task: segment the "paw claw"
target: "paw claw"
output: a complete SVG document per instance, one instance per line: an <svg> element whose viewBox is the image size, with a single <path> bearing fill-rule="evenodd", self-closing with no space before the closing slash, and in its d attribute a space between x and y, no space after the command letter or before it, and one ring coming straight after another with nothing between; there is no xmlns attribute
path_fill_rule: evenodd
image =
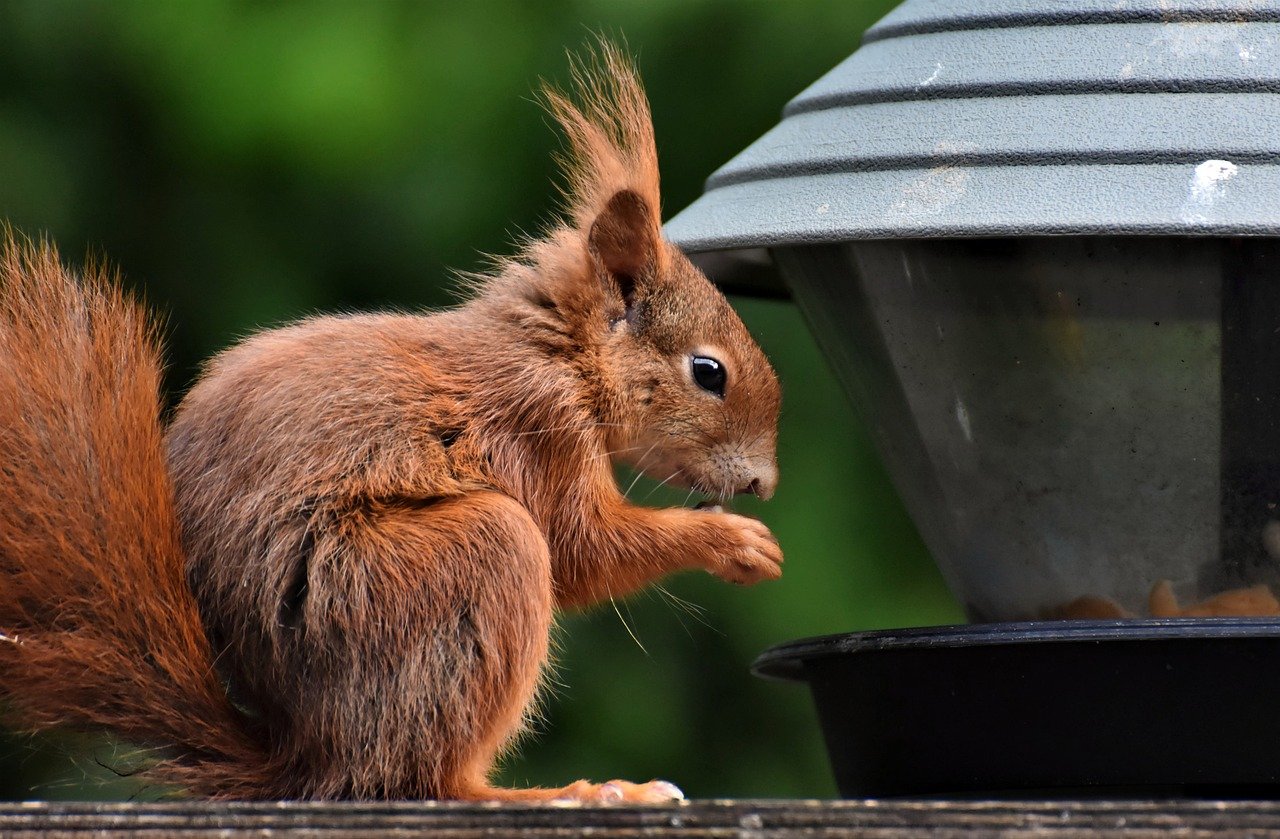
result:
<svg viewBox="0 0 1280 839"><path fill-rule="evenodd" d="M683 801L685 797L681 789L672 783L664 781L653 781L650 785L653 792L664 800L674 800Z"/></svg>

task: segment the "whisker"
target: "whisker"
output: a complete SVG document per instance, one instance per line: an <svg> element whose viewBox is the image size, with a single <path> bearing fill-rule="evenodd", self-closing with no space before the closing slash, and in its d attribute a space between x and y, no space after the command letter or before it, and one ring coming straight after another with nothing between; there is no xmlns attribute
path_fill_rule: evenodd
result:
<svg viewBox="0 0 1280 839"><path fill-rule="evenodd" d="M708 433L700 429L693 429L693 433L679 431L667 429L665 432L668 436L687 440L701 446L712 447L720 444L721 441L717 440Z"/></svg>
<svg viewBox="0 0 1280 839"><path fill-rule="evenodd" d="M668 607L683 631L690 640L694 640L693 634L681 616L680 612L684 610L666 597L657 597L658 601L663 603ZM645 588L645 592L652 600L656 595L669 594L660 585L654 583Z"/></svg>
<svg viewBox="0 0 1280 839"><path fill-rule="evenodd" d="M692 634L680 615L681 611L703 627L720 636L725 638L725 633L713 625L705 616L705 609L679 597L661 585L656 584L650 587L652 592L656 593L672 609L672 613L676 618L687 635L692 638Z"/></svg>
<svg viewBox="0 0 1280 839"><path fill-rule="evenodd" d="M635 467L636 473L631 483L623 493L623 497L630 500L630 493L635 487L643 475L643 463L652 452L657 445L656 440L637 461Z"/></svg>
<svg viewBox="0 0 1280 839"><path fill-rule="evenodd" d="M599 421L589 421L581 423L572 423L560 426L514 432L510 432L508 436L519 437L563 431L580 431L584 432L595 428L606 427L626 427L621 423L611 423Z"/></svg>
<svg viewBox="0 0 1280 839"><path fill-rule="evenodd" d="M630 501L630 493L641 479L644 473L637 468L633 479L626 489L622 493L624 498Z"/></svg>
<svg viewBox="0 0 1280 839"><path fill-rule="evenodd" d="M645 656L649 657L649 653L633 631L631 627L623 617L613 597L611 595L609 599L613 609L618 618L632 639L637 645Z"/></svg>
<svg viewBox="0 0 1280 839"><path fill-rule="evenodd" d="M654 584L652 589L673 605L679 607L682 611L691 616L700 617L706 614L706 609L673 593L662 584Z"/></svg>
<svg viewBox="0 0 1280 839"><path fill-rule="evenodd" d="M638 445L636 446L631 446L609 451L605 451L591 456L592 460L608 457L630 451L633 451L641 447Z"/></svg>
<svg viewBox="0 0 1280 839"><path fill-rule="evenodd" d="M642 501L647 501L650 496L659 488L668 484L668 482L679 474L681 470L677 469L661 481L646 494Z"/></svg>

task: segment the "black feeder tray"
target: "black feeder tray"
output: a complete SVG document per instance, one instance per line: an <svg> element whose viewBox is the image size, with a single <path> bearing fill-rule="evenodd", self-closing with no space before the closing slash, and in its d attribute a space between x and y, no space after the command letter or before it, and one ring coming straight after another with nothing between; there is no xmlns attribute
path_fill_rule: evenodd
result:
<svg viewBox="0 0 1280 839"><path fill-rule="evenodd" d="M857 633L799 641L772 648L757 659L753 671L762 677L807 682L812 691L839 790L846 797L929 795L1095 796L1104 794L1276 798L1280 793L1280 718L1274 708L1280 692L1280 620L1251 618L1196 619L1006 623Z"/></svg>
<svg viewBox="0 0 1280 839"><path fill-rule="evenodd" d="M850 796L1013 792L1258 792L1280 782L1280 617L1155 619L1154 588L1187 606L1256 587L1257 615L1279 615L1280 519L1280 36L1280 0L908 0L865 34L862 48L786 105L782 122L711 176L704 195L668 223L666 233L727 290L792 297L860 414L927 546L974 625L841 636L775 647L756 663L760 675L807 679L813 687L842 793ZM1132 619L1101 622L1055 620L1083 601Z"/></svg>

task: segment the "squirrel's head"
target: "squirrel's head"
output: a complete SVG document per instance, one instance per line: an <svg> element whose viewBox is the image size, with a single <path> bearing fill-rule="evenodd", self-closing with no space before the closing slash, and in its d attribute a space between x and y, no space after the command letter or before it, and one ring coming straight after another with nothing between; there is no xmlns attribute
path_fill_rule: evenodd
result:
<svg viewBox="0 0 1280 839"><path fill-rule="evenodd" d="M780 390L771 366L723 295L661 234L658 166L648 103L631 63L618 48L602 40L596 53L573 67L575 98L545 88L545 100L569 142L563 159L567 220L546 238L529 242L520 256L507 262L505 276L513 280L531 307L522 320L527 328L542 324L541 342L574 355L592 389L610 454L655 478L723 498L744 491L768 498L777 484L776 443Z"/></svg>
<svg viewBox="0 0 1280 839"><path fill-rule="evenodd" d="M607 202L589 230L588 249L594 281L605 291L604 334L596 372L611 392L615 425L607 435L616 460L630 464L651 477L723 499L738 492L770 498L777 483L776 442L781 390L772 367L724 296L678 249L661 239L656 214L643 197L630 190L620 190Z"/></svg>

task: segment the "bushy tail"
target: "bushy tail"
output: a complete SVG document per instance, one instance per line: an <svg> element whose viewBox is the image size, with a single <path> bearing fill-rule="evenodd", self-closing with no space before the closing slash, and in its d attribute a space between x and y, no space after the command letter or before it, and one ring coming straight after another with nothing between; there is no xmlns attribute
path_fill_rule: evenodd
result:
<svg viewBox="0 0 1280 839"><path fill-rule="evenodd" d="M89 267L79 279L62 266L53 246L16 240L10 230L0 228L0 702L5 722L28 731L63 726L81 730L109 729L130 742L163 749L164 759L149 771L150 776L203 796L258 798L273 795L277 783L267 752L248 719L232 705L218 676L192 594L187 586L160 419L160 356L154 325L142 307L128 298L105 269Z"/></svg>

